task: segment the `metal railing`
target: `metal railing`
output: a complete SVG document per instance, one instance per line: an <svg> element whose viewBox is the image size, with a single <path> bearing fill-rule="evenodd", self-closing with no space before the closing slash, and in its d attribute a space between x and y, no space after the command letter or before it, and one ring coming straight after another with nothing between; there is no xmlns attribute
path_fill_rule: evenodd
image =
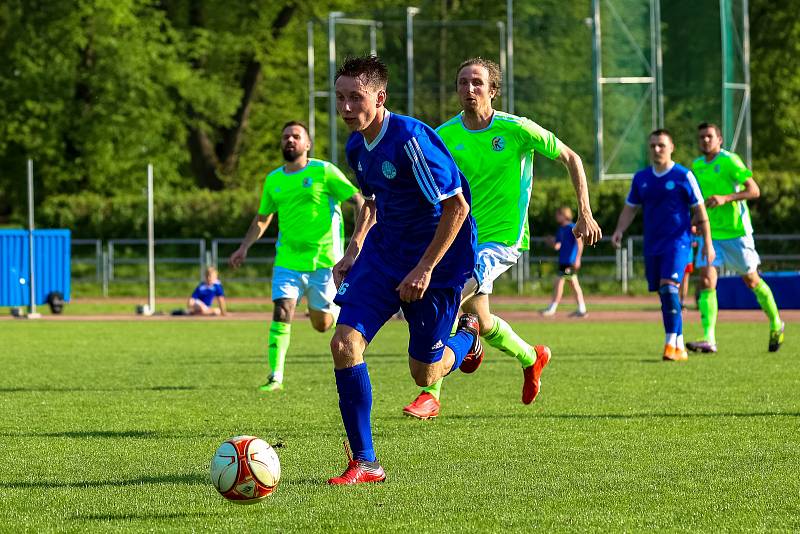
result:
<svg viewBox="0 0 800 534"><path fill-rule="evenodd" d="M146 266L146 239L109 239L104 245L101 239L72 239L72 253L73 279L82 282L93 281L102 285L105 296L111 283L141 283L147 281L146 274L133 276L120 273L123 266ZM643 236L628 236L621 249L613 249L608 236L594 247L585 247L582 259L581 279L587 282L605 282L618 283L621 292L627 293L631 282L644 279ZM224 267L228 257L242 240L237 238L213 238L208 247L206 239L156 239L156 266L196 266L197 276L168 277L158 276L159 281L176 282L191 282L201 279L207 266ZM534 284L549 283L557 270L559 256L542 236L530 239L531 250L524 252L516 266L503 275L500 280L511 281L519 294L523 294ZM781 270L800 270L800 234L764 234L754 236L762 261L771 267L779 265ZM256 276L226 276L225 280L239 282L269 282L274 258L275 238L265 238L258 241L251 250L247 260L247 265L264 266ZM94 267L92 275L86 275L89 264ZM191 252L182 255L177 252L188 248ZM166 247L168 251L163 256L157 253ZM92 251L91 255L84 253L87 249Z"/></svg>

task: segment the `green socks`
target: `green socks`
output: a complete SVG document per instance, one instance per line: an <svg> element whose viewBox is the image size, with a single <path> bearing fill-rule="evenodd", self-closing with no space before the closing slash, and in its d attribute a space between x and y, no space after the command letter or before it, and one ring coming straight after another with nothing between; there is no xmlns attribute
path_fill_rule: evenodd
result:
<svg viewBox="0 0 800 534"><path fill-rule="evenodd" d="M443 381L443 377L437 381L431 385L423 388L422 387L422 391L430 394L439 401L441 389Z"/></svg>
<svg viewBox="0 0 800 534"><path fill-rule="evenodd" d="M701 321L704 332L704 339L712 344L716 344L715 333L716 322L718 313L718 305L716 289L704 289L700 292L698 304L701 316Z"/></svg>
<svg viewBox="0 0 800 534"><path fill-rule="evenodd" d="M536 356L534 349L514 332L508 323L495 315L491 315L494 321L494 326L482 336L489 345L500 350L508 355L517 359L523 367L528 367L534 363Z"/></svg>
<svg viewBox="0 0 800 534"><path fill-rule="evenodd" d="M770 322L770 327L771 331L777 331L781 329L781 321L778 309L771 290L764 280L762 278L759 283L753 290L759 304L768 317Z"/></svg>
<svg viewBox="0 0 800 534"><path fill-rule="evenodd" d="M290 341L291 329L291 324L274 321L270 324L269 334L269 342L268 357L273 379L278 382L282 382L283 378L284 364Z"/></svg>

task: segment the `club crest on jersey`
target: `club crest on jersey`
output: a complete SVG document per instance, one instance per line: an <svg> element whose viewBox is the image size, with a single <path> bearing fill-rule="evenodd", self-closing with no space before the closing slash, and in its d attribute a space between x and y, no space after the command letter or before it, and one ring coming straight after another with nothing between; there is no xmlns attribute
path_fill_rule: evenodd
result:
<svg viewBox="0 0 800 534"><path fill-rule="evenodd" d="M397 175L397 171L395 167L392 163L388 161L384 161L381 167L383 175L388 179L393 179Z"/></svg>
<svg viewBox="0 0 800 534"><path fill-rule="evenodd" d="M357 170L360 172L363 172L363 170L361 162L359 161L357 166Z"/></svg>
<svg viewBox="0 0 800 534"><path fill-rule="evenodd" d="M501 136L497 136L492 139L492 149L495 151L502 151L505 147L505 141L503 137Z"/></svg>
<svg viewBox="0 0 800 534"><path fill-rule="evenodd" d="M305 188L311 187L312 183L312 179L309 177L307 177L303 179L302 186Z"/></svg>
<svg viewBox="0 0 800 534"><path fill-rule="evenodd" d="M720 165L718 164L717 163L714 167L714 171L715 173L719 173L720 171Z"/></svg>
<svg viewBox="0 0 800 534"><path fill-rule="evenodd" d="M674 181L671 180L666 182L665 187L668 190L672 190L675 188L675 184Z"/></svg>

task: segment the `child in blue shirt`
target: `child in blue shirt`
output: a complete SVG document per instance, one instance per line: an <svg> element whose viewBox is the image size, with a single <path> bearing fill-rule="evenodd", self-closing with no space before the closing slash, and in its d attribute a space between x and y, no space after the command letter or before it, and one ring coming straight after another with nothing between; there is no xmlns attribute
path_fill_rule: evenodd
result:
<svg viewBox="0 0 800 534"><path fill-rule="evenodd" d="M223 287L218 277L218 272L216 268L209 266L206 270L205 280L200 283L196 288L189 299L187 305L189 315L226 315L227 313ZM218 301L218 308L213 308L213 303L215 296Z"/></svg>
<svg viewBox="0 0 800 534"><path fill-rule="evenodd" d="M549 307L539 312L544 316L554 316L561 299L565 281L569 281L575 294L577 305L577 310L569 315L571 317L582 318L588 316L581 287L577 277L577 272L580 268L583 249L583 240L576 239L573 233L574 224L572 210L567 206L562 206L556 210L556 220L559 225L559 229L552 243L553 248L559 252L559 267L558 274L554 282L553 296Z"/></svg>

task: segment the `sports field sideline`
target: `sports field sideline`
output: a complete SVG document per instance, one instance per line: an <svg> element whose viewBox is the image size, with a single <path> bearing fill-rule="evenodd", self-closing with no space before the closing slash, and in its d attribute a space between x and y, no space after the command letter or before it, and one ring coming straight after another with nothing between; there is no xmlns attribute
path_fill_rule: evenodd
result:
<svg viewBox="0 0 800 534"><path fill-rule="evenodd" d="M721 316L718 332L720 354L691 357L687 363L665 363L660 360L660 321L513 321L521 336L553 347L554 360L544 374L542 395L531 407L519 403L521 376L517 363L491 349L476 375L455 374L444 383L442 415L432 422L403 418L400 408L417 393L407 369L405 324L394 320L379 334L367 354L375 392L373 415L377 453L389 476L385 484L353 488L330 488L324 482L345 464L328 335L314 333L306 321L297 321L286 367L286 390L268 395L255 390L265 375L266 315L257 320L83 321L4 321L0 326L4 372L0 382L0 459L5 467L0 487L0 524L10 531L190 531L207 530L426 531L723 530L800 530L800 404L800 355L793 340L800 321L787 315L787 343L778 353L768 354L766 321L732 322ZM238 434L254 434L277 446L284 474L275 494L261 504L243 508L222 499L208 481L208 463L219 442ZM687 320L687 337L700 334L698 321ZM643 301L644 313L658 312Z"/></svg>

